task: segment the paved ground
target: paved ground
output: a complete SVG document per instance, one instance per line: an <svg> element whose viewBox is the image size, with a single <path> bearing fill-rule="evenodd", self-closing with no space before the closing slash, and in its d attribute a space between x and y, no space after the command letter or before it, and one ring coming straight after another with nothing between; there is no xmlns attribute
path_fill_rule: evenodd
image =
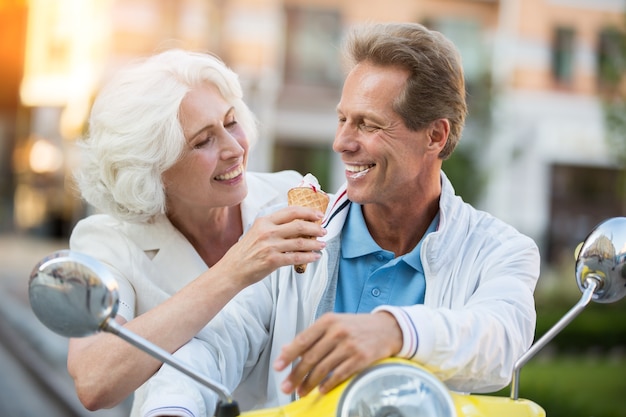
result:
<svg viewBox="0 0 626 417"><path fill-rule="evenodd" d="M25 235L0 235L0 413L1 417L23 417L38 416L55 417L68 416L120 417L128 415L128 403L112 409L95 412L90 412L84 409L76 397L71 379L67 373L65 366L67 355L67 339L55 334L40 323L31 310L28 300L28 279L33 268L40 259L56 250L68 248L67 241L43 239Z"/></svg>

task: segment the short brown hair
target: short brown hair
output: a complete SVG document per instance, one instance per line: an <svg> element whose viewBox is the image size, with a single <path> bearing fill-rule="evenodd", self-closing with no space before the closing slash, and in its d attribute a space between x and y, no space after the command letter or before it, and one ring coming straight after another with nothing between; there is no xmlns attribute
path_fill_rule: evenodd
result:
<svg viewBox="0 0 626 417"><path fill-rule="evenodd" d="M416 23L379 23L354 27L348 36L344 49L348 61L352 66L365 61L382 66L397 66L410 72L405 89L395 102L394 109L402 118L407 127L412 130L419 130L426 127L435 120L444 118L450 121L450 132L447 143L438 156L442 159L448 159L460 139L467 111L464 75L459 52L452 42L438 32Z"/></svg>

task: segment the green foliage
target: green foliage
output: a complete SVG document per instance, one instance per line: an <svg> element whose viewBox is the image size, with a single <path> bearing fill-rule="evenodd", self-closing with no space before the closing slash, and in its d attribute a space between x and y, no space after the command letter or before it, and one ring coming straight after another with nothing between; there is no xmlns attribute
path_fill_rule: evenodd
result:
<svg viewBox="0 0 626 417"><path fill-rule="evenodd" d="M468 115L462 138L449 159L444 161L442 168L455 188L456 194L461 196L465 201L471 204L476 204L480 197L487 183L487 174L484 165L484 152L488 147L488 142L491 135L492 123L491 109L495 93L492 83L490 73L485 72L482 76L472 80L466 80Z"/></svg>
<svg viewBox="0 0 626 417"><path fill-rule="evenodd" d="M607 141L611 149L611 154L615 156L620 166L626 167L626 97L618 98L604 104L604 111L607 130Z"/></svg>
<svg viewBox="0 0 626 417"><path fill-rule="evenodd" d="M596 351L609 352L616 349L626 349L626 298L611 304L591 302L577 317L550 342L549 347L558 353ZM539 338L560 320L580 299L582 295L576 283L575 276L575 259L572 253L551 265L543 265L540 279L535 294L537 317L535 340Z"/></svg>
<svg viewBox="0 0 626 417"><path fill-rule="evenodd" d="M444 161L442 168L450 180L454 187L456 194L461 196L467 202L471 204L477 202L486 183L486 179L484 175L477 165L477 161L473 154L460 147L452 154L450 158Z"/></svg>
<svg viewBox="0 0 626 417"><path fill-rule="evenodd" d="M519 396L530 400L542 406L549 417L591 416L596 417L621 417L626 416L626 402L623 397L626 390L626 357L622 353L621 357L599 357L587 355L573 356L562 356L549 359L539 357L532 360L523 368L520 375ZM499 391L496 395L505 396L510 396L510 388Z"/></svg>
<svg viewBox="0 0 626 417"><path fill-rule="evenodd" d="M613 41L606 43L612 48L604 54L604 59L600 59L599 68L601 78L604 84L601 93L603 101L607 145L611 148L610 154L614 157L618 165L624 169L621 181L622 197L626 208L626 80L626 32L614 28L606 31L606 38Z"/></svg>
<svg viewBox="0 0 626 417"><path fill-rule="evenodd" d="M616 349L626 349L626 302L609 305L598 304L594 303L590 305L550 342L549 346L553 350L563 353L596 351L608 353ZM570 309L560 305L556 308L545 307L536 309L538 314L536 332L536 340L546 332Z"/></svg>
<svg viewBox="0 0 626 417"><path fill-rule="evenodd" d="M599 304L593 302L549 343L543 351L529 361L520 374L519 396L533 401L543 407L549 417L591 416L596 417L626 417L626 402L623 397L626 389L626 300L612 304ZM580 293L572 279L573 271L563 267L553 289L542 288L536 293L537 303L537 323L535 340L537 340L561 319L575 304L580 298ZM510 396L510 386L494 394L502 396Z"/></svg>

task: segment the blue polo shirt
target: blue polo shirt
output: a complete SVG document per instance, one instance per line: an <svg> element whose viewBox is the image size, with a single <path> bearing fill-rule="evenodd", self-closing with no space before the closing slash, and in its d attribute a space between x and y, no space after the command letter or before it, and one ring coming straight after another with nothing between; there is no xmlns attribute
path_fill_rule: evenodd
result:
<svg viewBox="0 0 626 417"><path fill-rule="evenodd" d="M423 237L436 230L439 220L439 214L436 215L425 234L411 252L398 257L392 252L382 249L372 238L365 223L361 205L352 203L341 235L341 254L334 312L369 313L376 307L382 305L404 306L424 303L425 279L420 254Z"/></svg>

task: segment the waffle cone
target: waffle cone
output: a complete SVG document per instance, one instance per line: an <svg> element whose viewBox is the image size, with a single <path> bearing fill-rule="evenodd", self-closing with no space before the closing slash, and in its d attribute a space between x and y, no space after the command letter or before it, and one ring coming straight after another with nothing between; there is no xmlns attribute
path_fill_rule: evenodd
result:
<svg viewBox="0 0 626 417"><path fill-rule="evenodd" d="M320 211L325 212L329 202L329 198L327 194L323 192L314 190L309 187L296 187L288 190L288 202L289 206L300 206L309 207ZM298 264L293 266L297 273L304 273L306 269L307 264ZM322 223L320 219L317 223Z"/></svg>

